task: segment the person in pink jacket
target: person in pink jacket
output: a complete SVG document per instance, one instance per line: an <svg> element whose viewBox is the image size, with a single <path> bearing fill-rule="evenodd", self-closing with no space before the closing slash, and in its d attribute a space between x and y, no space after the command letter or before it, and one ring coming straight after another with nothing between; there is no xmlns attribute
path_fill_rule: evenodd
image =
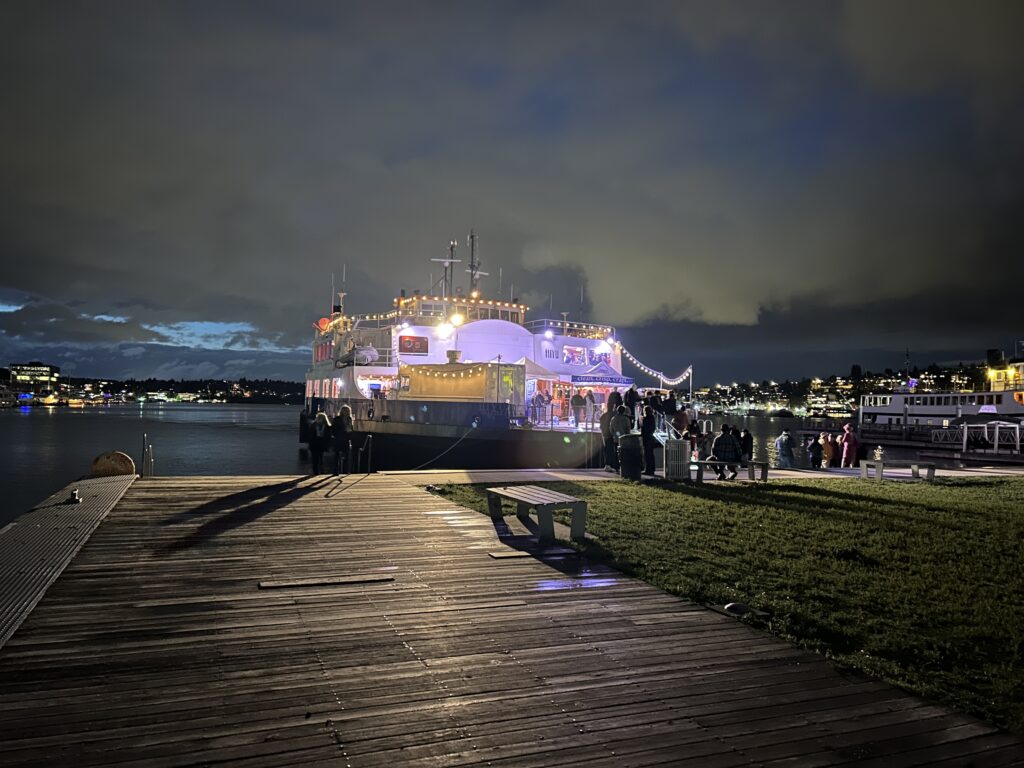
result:
<svg viewBox="0 0 1024 768"><path fill-rule="evenodd" d="M853 430L853 425L848 423L844 427L844 433L839 439L839 443L842 447L842 467L853 467L856 465L859 446L859 440Z"/></svg>

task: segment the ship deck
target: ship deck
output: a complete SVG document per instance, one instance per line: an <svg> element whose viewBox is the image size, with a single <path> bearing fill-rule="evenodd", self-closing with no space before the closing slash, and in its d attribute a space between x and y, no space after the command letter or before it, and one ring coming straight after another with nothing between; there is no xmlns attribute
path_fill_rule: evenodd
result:
<svg viewBox="0 0 1024 768"><path fill-rule="evenodd" d="M137 481L118 499L0 652L0 766L163 766L223 764L235 766L643 766L1018 764L1024 759L1023 741L970 717L928 703L879 682L839 671L830 663L728 617L586 561L564 546L541 549L536 541L387 474L344 478L268 477L152 478Z"/></svg>

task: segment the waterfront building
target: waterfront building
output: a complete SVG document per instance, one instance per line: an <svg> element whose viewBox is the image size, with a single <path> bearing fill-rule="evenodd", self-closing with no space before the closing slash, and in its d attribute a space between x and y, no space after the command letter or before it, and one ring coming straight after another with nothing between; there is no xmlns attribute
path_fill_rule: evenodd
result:
<svg viewBox="0 0 1024 768"><path fill-rule="evenodd" d="M26 392L31 392L37 394L45 392L53 392L57 391L60 375L60 367L48 365L38 361L24 363L10 363L10 370L11 384L13 388Z"/></svg>

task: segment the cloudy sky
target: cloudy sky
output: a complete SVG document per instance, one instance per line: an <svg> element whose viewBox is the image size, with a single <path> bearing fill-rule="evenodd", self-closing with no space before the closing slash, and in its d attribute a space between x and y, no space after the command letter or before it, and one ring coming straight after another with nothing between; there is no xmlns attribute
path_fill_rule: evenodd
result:
<svg viewBox="0 0 1024 768"><path fill-rule="evenodd" d="M918 364L976 358L1023 337L1024 3L1018 2L553 2L115 2L5 2L0 9L0 364L32 358L59 363L67 374L106 376L267 376L302 379L312 324L328 307L332 280L346 270L351 311L387 309L400 287L425 289L448 242L476 229L489 293L513 291L533 307L532 318L558 313L616 325L625 344L643 361L672 375L693 362L698 382L782 377L901 365L907 346Z"/></svg>

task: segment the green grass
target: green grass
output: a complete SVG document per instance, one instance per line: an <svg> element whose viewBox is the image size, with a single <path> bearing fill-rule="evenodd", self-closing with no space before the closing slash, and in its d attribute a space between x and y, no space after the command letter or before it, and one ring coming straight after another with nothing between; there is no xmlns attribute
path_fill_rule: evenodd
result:
<svg viewBox="0 0 1024 768"><path fill-rule="evenodd" d="M771 618L755 622L783 638L920 695L976 715L1020 733L1024 730L1024 575L1024 480L1003 478L922 484L845 480L691 486L633 484L621 481L546 484L552 488L589 501L588 531L600 539L584 546L588 554L669 592L712 604L740 601L771 613ZM485 486L447 486L438 491L455 502L486 513Z"/></svg>

